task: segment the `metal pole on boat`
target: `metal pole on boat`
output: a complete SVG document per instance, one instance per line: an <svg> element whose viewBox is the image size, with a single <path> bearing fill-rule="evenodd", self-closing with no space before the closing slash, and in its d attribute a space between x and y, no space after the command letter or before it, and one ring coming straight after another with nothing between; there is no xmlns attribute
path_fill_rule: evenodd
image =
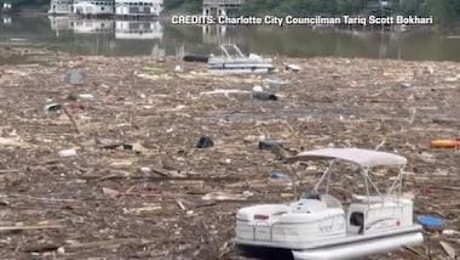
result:
<svg viewBox="0 0 460 260"><path fill-rule="evenodd" d="M399 175L399 183L398 198L398 202L399 202L401 195L402 191L403 179L403 173L406 165L405 164L400 168Z"/></svg>
<svg viewBox="0 0 460 260"><path fill-rule="evenodd" d="M326 192L324 193L328 194L329 189L330 177L332 173L329 170L332 166L334 162L335 161L331 161L327 170L327 175L326 188Z"/></svg>
<svg viewBox="0 0 460 260"><path fill-rule="evenodd" d="M230 54L229 53L225 47L225 44L223 44L220 46L225 55L229 58L230 58Z"/></svg>
<svg viewBox="0 0 460 260"><path fill-rule="evenodd" d="M319 187L328 173L334 162L334 161L335 160L331 161L329 165L324 172L317 184L315 185L314 190L315 192L318 191Z"/></svg>
<svg viewBox="0 0 460 260"><path fill-rule="evenodd" d="M390 195L397 187L398 189L398 197L399 197L402 191L402 187L403 177L402 175L406 165L404 165L399 168L399 172L397 177L395 181L393 183L389 190L388 189L387 195Z"/></svg>
<svg viewBox="0 0 460 260"><path fill-rule="evenodd" d="M297 175L297 171L292 164L289 164L288 166L290 170L292 178L292 187L295 199L296 198L298 198L298 195L297 188L296 184L298 180L299 179ZM296 164L295 162L294 165Z"/></svg>
<svg viewBox="0 0 460 260"><path fill-rule="evenodd" d="M362 168L365 181L365 186L366 192L368 199L367 198L368 207L370 207L370 195L368 183L368 167L364 167L366 168Z"/></svg>
<svg viewBox="0 0 460 260"><path fill-rule="evenodd" d="M378 195L379 196L381 197L382 203L383 201L383 196L376 185L372 180L368 174L368 179L371 184L371 185L374 189Z"/></svg>

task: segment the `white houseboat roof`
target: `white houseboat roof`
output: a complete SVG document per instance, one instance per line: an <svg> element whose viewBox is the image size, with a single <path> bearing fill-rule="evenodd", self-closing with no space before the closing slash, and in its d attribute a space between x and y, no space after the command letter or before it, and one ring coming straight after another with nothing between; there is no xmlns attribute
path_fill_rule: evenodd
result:
<svg viewBox="0 0 460 260"><path fill-rule="evenodd" d="M116 3L148 3L161 4L159 5L163 4L163 0L115 0Z"/></svg>
<svg viewBox="0 0 460 260"><path fill-rule="evenodd" d="M114 0L74 0L73 4L74 3L75 4L89 2L99 2L105 4L109 4L114 3Z"/></svg>
<svg viewBox="0 0 460 260"><path fill-rule="evenodd" d="M141 33L143 34L136 33L120 32L116 32L115 34L115 38L118 39L126 39L137 40L141 40L150 39L148 40L156 39L160 39L162 38L162 34L153 32L151 33Z"/></svg>
<svg viewBox="0 0 460 260"><path fill-rule="evenodd" d="M315 150L302 152L294 156L289 158L290 161L313 160L317 159L322 160L330 160L337 159L346 161L354 163L360 165L361 167L368 168L380 166L402 166L407 163L407 159L403 156L391 153L379 151L355 148L326 148Z"/></svg>
<svg viewBox="0 0 460 260"><path fill-rule="evenodd" d="M85 1L83 2L79 2L73 5L76 7L79 6L77 7L82 7L97 6L89 1Z"/></svg>

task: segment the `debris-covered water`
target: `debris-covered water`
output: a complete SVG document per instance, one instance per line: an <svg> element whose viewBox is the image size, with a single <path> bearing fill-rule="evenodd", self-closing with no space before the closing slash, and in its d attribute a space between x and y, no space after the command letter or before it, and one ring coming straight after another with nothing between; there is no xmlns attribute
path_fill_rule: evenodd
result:
<svg viewBox="0 0 460 260"><path fill-rule="evenodd" d="M304 59L277 58L276 63L282 69L281 61L297 64L303 69L297 73L281 71L276 76L289 83L267 89L280 97L277 101L253 100L247 92L209 95L199 94L222 88L250 91L254 85L264 86L264 76L210 76L204 65L188 64L173 59L85 57L79 60L60 55L57 61L46 65L0 65L0 118L1 122L0 199L2 232L0 258L5 259L40 256L83 259L88 257L163 259L244 259L233 247L235 215L238 208L255 203L268 203L293 200L297 190L309 190L320 175L322 164L309 164L307 172L300 177L300 189L293 189L290 178L273 178L273 171L279 176L292 176L288 166L280 161L276 153L259 149L258 141L261 136L282 141L288 153L328 146L352 146L398 152L409 159L404 191L415 197L415 215L433 215L444 218L447 230L460 231L459 176L460 154L452 150L434 150L429 148L430 140L437 138L454 139L459 131L460 69L459 63L326 58ZM447 259L445 244L458 249L460 237L454 232L436 233L427 231L425 246L410 248L375 258L388 259ZM356 175L340 173L333 191L336 196L344 199L359 191ZM76 67L81 73L76 85L66 80L67 73ZM378 172L375 179L378 184L386 184L390 176ZM202 136L212 139L200 148L195 148ZM43 108L50 103L61 104L52 111ZM182 66L181 72L173 69L178 65Z"/></svg>

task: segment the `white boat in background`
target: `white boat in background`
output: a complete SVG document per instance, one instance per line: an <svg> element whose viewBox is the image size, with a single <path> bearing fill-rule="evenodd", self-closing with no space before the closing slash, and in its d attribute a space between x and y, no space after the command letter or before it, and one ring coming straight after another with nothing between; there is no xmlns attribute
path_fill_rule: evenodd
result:
<svg viewBox="0 0 460 260"><path fill-rule="evenodd" d="M249 54L249 56L245 56L237 46L233 44L222 44L220 47L223 53L223 56L215 56L211 55L208 60L208 68L210 72L217 73L270 73L274 72L275 68L272 63L272 59L268 58L264 58L258 55L254 54ZM232 56L227 48L228 46L234 49L235 52Z"/></svg>
<svg viewBox="0 0 460 260"><path fill-rule="evenodd" d="M307 160L330 160L330 165L324 173L311 194L302 196L300 200L290 204L268 204L246 207L239 210L237 214L236 229L236 242L240 247L248 249L255 248L277 248L291 250L293 257L298 260L327 259L354 259L374 254L383 253L406 246L418 245L423 243L422 226L413 223L413 203L411 199L402 197L401 193L403 169L408 160L400 155L384 152L352 148L328 148L303 152L287 160L293 162ZM330 170L335 162L340 160L353 163L359 166L367 195L362 196L354 195L351 204L345 209L339 200L329 194L329 184L332 174ZM398 167L399 173L386 194L382 194L369 176L372 167ZM318 190L322 182L326 182L325 193L321 195ZM370 188L374 188L378 196L370 196Z"/></svg>

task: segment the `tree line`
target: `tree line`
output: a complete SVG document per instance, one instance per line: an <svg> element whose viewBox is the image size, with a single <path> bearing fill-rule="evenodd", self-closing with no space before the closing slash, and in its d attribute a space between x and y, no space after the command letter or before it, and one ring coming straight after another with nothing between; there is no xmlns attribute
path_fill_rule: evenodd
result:
<svg viewBox="0 0 460 260"><path fill-rule="evenodd" d="M263 15L267 14L280 15L328 15L359 14L367 10L368 0L247 0L239 12L242 15ZM388 2L393 2L393 11L405 15L415 15L426 16L433 15L435 18L447 21L460 20L460 0L388 0ZM164 6L167 11L179 11L197 13L201 13L202 0L164 0Z"/></svg>
<svg viewBox="0 0 460 260"><path fill-rule="evenodd" d="M280 15L330 15L355 14L362 13L367 7L367 0L247 0L238 13L242 15L263 15L267 14ZM397 4L392 11L407 15L433 15L435 18L449 21L454 20L460 20L460 0L388 0L388 2L393 2ZM164 0L165 12L201 13L202 0ZM4 2L11 3L16 7L29 6L40 6L49 5L50 0L0 0L0 3Z"/></svg>

